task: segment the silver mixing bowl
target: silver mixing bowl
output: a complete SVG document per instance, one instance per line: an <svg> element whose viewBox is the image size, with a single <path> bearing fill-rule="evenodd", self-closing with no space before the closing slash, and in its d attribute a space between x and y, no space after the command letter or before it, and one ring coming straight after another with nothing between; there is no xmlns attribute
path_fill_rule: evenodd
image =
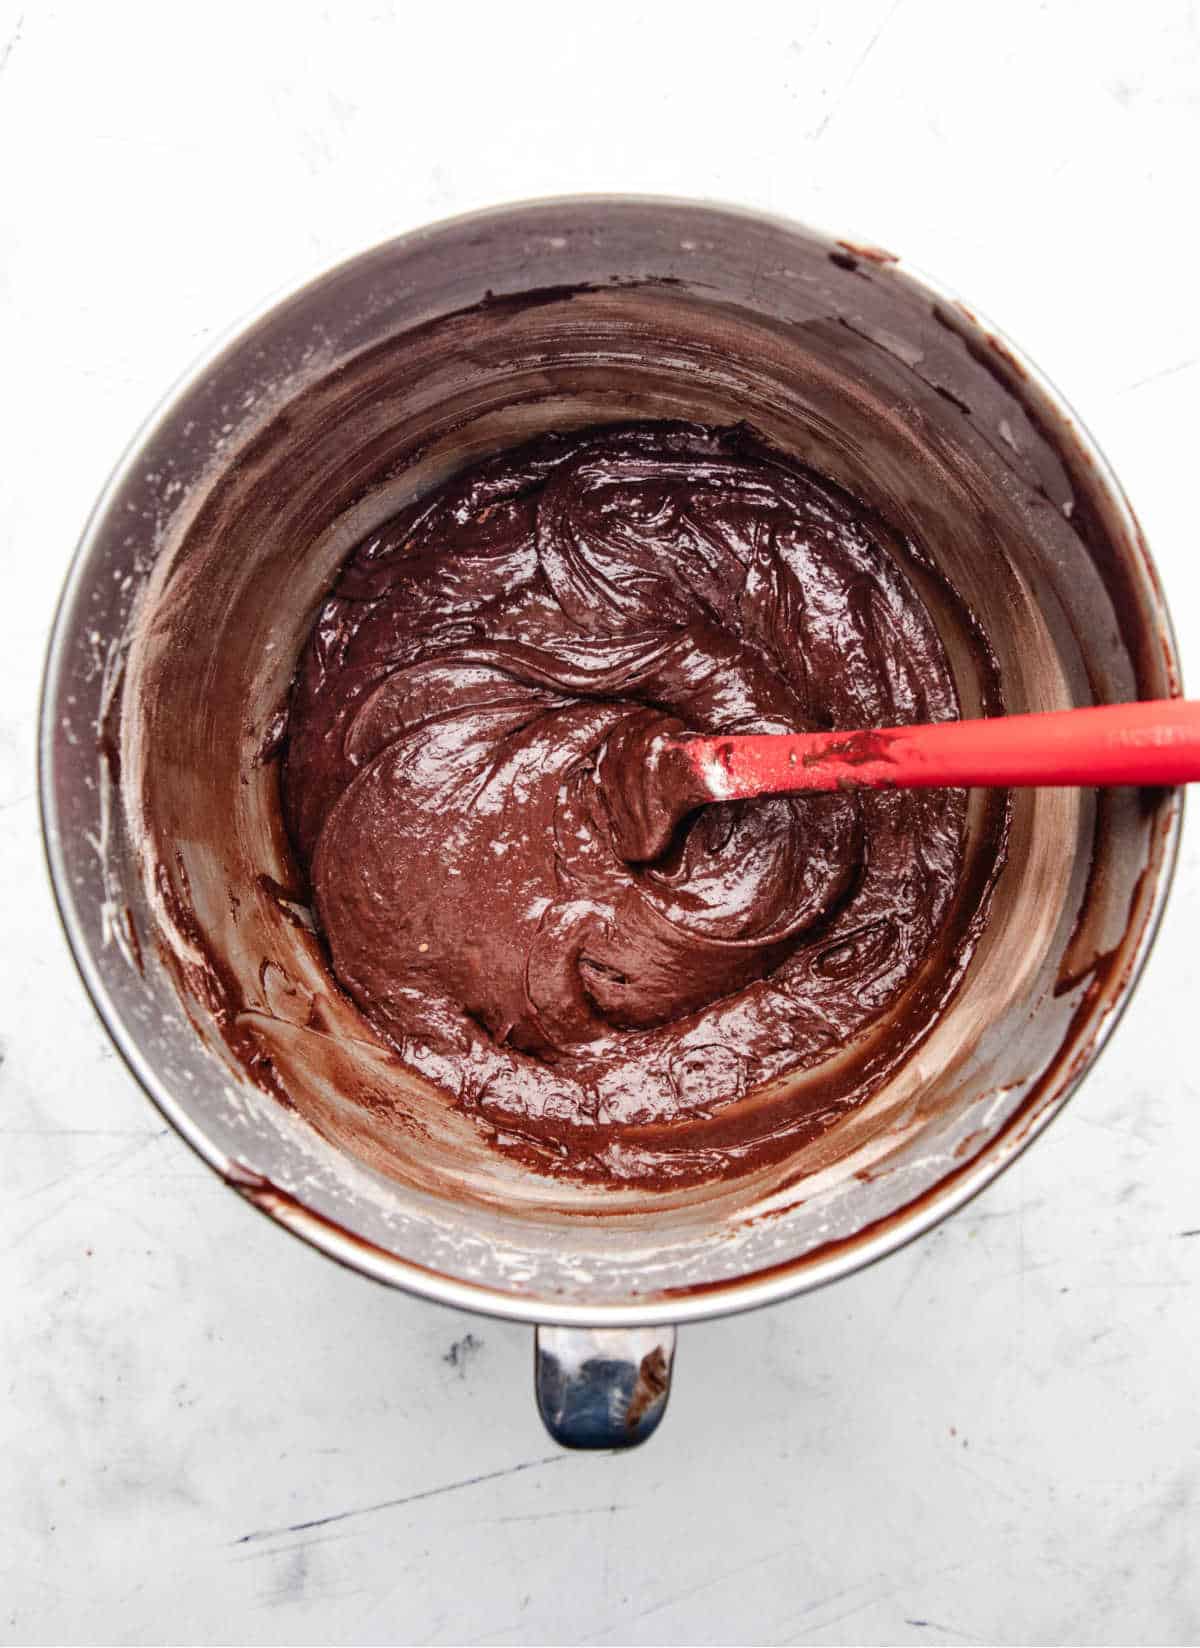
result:
<svg viewBox="0 0 1200 1648"><path fill-rule="evenodd" d="M952 297L893 258L760 215L679 201L598 197L512 205L424 229L364 252L265 307L192 369L141 429L100 498L71 565L49 648L41 718L41 795L47 854L64 926L85 984L121 1056L169 1122L235 1190L314 1247L363 1273L445 1304L538 1324L537 1387L552 1432L571 1445L622 1445L650 1434L667 1401L676 1324L774 1303L843 1276L922 1234L990 1182L1059 1110L1093 1062L1135 984L1167 894L1182 806L1176 793L1026 791L1014 799L1011 852L978 953L948 1012L899 1075L803 1160L694 1199L596 1198L491 1159L462 1115L425 1097L428 1130L399 1168L382 1160L369 1117L308 1076L303 1032L261 994L268 965L313 980L312 941L262 888L295 873L273 812L274 772L255 760L338 557L371 525L462 462L543 429L646 415L749 422L880 508L932 554L987 626L1014 711L1177 693L1176 649L1151 562L1122 491L1077 418L1019 351ZM252 1031L263 1039L289 1108L230 1050L221 1008L191 965L180 899L208 938L227 890L246 903L252 936L226 956ZM222 722L203 695L215 679L234 687L242 712ZM197 800L228 802L221 831L199 822ZM370 1062L380 1051L362 1027L345 1057ZM961 658L959 688L969 711L974 687Z"/></svg>

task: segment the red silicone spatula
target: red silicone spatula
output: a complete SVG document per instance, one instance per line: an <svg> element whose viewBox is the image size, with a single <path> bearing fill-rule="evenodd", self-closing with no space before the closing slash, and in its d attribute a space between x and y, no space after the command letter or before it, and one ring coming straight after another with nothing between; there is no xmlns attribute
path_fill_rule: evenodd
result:
<svg viewBox="0 0 1200 1648"><path fill-rule="evenodd" d="M647 794L638 801L638 833L645 837L639 857L664 846L676 821L698 804L783 793L893 787L1172 785L1200 779L1200 701L1156 700L1046 713L849 732L679 737L659 740L646 774Z"/></svg>
<svg viewBox="0 0 1200 1648"><path fill-rule="evenodd" d="M1169 700L1138 702L1063 711L854 732L692 738L678 741L708 800L721 800L804 790L894 787L1169 785L1200 779L1200 701Z"/></svg>

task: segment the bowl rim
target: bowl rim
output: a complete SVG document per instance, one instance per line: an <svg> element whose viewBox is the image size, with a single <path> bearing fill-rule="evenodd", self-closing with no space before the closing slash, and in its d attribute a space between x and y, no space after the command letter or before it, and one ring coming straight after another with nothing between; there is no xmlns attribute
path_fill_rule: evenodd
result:
<svg viewBox="0 0 1200 1648"><path fill-rule="evenodd" d="M265 1191L209 1140L136 1045L95 962L65 862L54 780L58 691L67 660L68 628L110 508L145 447L187 395L225 354L275 311L351 265L453 231L538 209L620 206L654 212L669 208L763 223L836 247L855 249L961 314L966 325L992 339L1070 430L1116 514L1122 533L1142 551L1137 577L1143 583L1174 680L1182 677L1177 639L1149 548L1125 492L1093 435L1063 394L1005 332L959 294L904 258L785 215L712 199L615 192L532 197L459 213L347 251L281 286L219 334L176 379L135 431L97 497L72 555L54 615L39 693L37 755L41 832L55 904L70 952L95 1011L129 1072L183 1140L242 1197L316 1250L372 1279L455 1309L533 1324L616 1328L677 1324L741 1313L825 1286L882 1259L919 1238L980 1193L1012 1165L1058 1114L1090 1071L1128 1007L1159 929L1176 870L1183 815L1183 790L1175 791L1164 831L1159 868L1128 966L1112 988L1099 990L1087 1021L1073 1036L1084 1052L1046 1079L1047 1093L1032 1093L981 1152L909 1202L852 1236L777 1265L674 1294L664 1292L638 1302L580 1304L552 1296L511 1292L434 1270L375 1245L271 1187Z"/></svg>

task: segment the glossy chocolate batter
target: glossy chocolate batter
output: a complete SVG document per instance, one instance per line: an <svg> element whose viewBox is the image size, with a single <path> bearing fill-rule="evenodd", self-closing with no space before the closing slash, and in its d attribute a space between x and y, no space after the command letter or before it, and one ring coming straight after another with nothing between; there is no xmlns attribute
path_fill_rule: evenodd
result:
<svg viewBox="0 0 1200 1648"><path fill-rule="evenodd" d="M407 1061L537 1160L606 1179L638 1178L640 1145L678 1146L679 1172L734 1171L760 1136L799 1137L821 1125L840 1098L833 1081L821 1106L789 1098L785 1078L850 1045L933 969L939 980L876 1055L881 1072L911 1047L965 965L969 937L949 957L937 944L963 868L963 792L839 794L705 806L686 817L661 853L648 861L640 782L656 735L857 727L955 718L958 700L938 632L901 563L905 546L875 515L829 483L760 449L744 431L662 423L590 430L513 449L447 483L364 540L348 560L310 635L293 688L284 781L285 813L338 981Z"/></svg>

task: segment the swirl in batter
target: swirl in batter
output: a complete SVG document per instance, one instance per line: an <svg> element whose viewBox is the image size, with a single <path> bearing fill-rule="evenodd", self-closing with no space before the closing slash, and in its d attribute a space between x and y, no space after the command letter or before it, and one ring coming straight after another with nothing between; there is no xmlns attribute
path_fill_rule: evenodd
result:
<svg viewBox="0 0 1200 1648"><path fill-rule="evenodd" d="M621 854L647 753L658 733L835 729L955 718L959 707L942 643L882 523L828 482L766 453L739 431L649 423L543 439L463 473L368 537L349 558L313 629L294 684L284 780L285 813L338 981L404 1059L540 1164L619 1181L650 1174L737 1170L769 1139L794 1141L837 1109L839 1088L797 1101L783 1081L853 1043L918 980L948 916L963 865L965 800L961 792L835 794L712 805L687 816L659 857L634 863Z"/></svg>

